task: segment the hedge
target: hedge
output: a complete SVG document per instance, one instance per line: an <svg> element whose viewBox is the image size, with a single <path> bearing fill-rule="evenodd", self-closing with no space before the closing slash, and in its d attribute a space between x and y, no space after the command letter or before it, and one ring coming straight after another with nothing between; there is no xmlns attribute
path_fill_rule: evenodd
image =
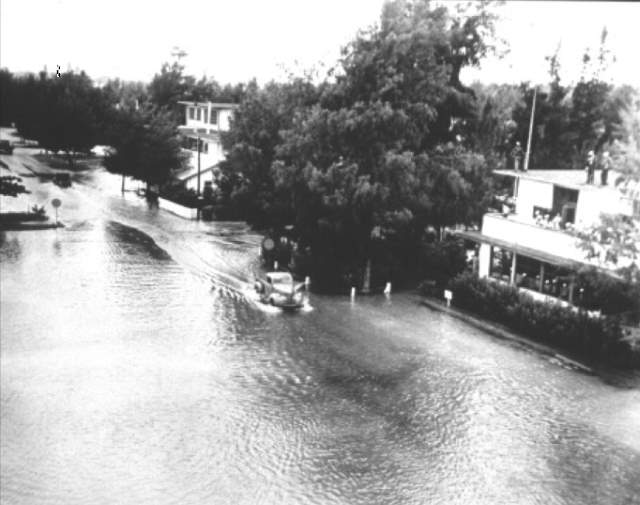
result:
<svg viewBox="0 0 640 505"><path fill-rule="evenodd" d="M454 294L452 303L456 306L475 313L485 318L502 324L528 337L581 355L593 359L625 366L640 367L640 346L625 338L625 333L618 319L613 317L592 317L584 310L578 310L558 304L538 301L514 287L486 279L479 279L474 273L464 272L450 281L449 286Z"/></svg>

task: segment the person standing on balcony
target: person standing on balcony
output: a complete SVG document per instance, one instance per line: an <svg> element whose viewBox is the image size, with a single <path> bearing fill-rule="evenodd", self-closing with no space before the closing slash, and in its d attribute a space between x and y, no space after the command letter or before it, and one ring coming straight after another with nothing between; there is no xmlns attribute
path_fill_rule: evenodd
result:
<svg viewBox="0 0 640 505"><path fill-rule="evenodd" d="M595 154L593 150L589 150L587 157L587 163L585 169L587 172L587 179L586 184L594 184L595 158Z"/></svg>
<svg viewBox="0 0 640 505"><path fill-rule="evenodd" d="M601 162L601 186L607 186L608 172L611 168L612 162L609 151L604 151L602 155Z"/></svg>
<svg viewBox="0 0 640 505"><path fill-rule="evenodd" d="M519 141L516 141L515 147L511 150L511 156L513 159L513 164L515 172L520 170L523 157L523 151Z"/></svg>

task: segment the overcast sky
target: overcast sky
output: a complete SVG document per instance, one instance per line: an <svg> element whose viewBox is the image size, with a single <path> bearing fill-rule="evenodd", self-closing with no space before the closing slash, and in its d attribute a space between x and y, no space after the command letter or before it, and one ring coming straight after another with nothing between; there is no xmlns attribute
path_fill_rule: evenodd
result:
<svg viewBox="0 0 640 505"><path fill-rule="evenodd" d="M182 0L178 1L110 0L0 0L0 65L16 72L47 70L84 69L92 78L117 77L129 80L149 80L171 56L172 47L179 46L189 53L183 61L189 74L212 76L222 83L244 81L256 76L261 81L283 78L283 69L308 68L321 62L330 67L336 62L340 49L358 30L377 22L384 0ZM502 19L498 26L498 34L506 40L512 51L503 59L486 61L481 69L466 72L462 78L468 82L476 78L488 82L546 81L547 62L543 59L560 44L561 75L569 82L579 79L582 53L586 47L598 48L601 29L606 25L609 31L609 46L617 59L608 76L613 82L640 86L640 69L637 52L640 47L640 3L627 2L519 2L508 2L499 9Z"/></svg>

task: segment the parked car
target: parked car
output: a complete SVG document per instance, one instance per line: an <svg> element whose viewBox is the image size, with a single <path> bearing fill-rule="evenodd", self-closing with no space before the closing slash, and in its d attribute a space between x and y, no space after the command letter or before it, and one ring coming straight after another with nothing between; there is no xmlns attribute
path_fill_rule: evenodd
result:
<svg viewBox="0 0 640 505"><path fill-rule="evenodd" d="M261 302L285 309L296 309L301 308L304 304L303 292L304 288L304 284L296 284L291 274L287 272L269 272L262 278L256 281L255 288L260 297Z"/></svg>
<svg viewBox="0 0 640 505"><path fill-rule="evenodd" d="M0 140L0 153L12 155L14 147L13 146L9 140Z"/></svg>
<svg viewBox="0 0 640 505"><path fill-rule="evenodd" d="M61 173L56 173L53 178L53 183L60 187L65 188L69 187L72 185L70 173L63 172Z"/></svg>

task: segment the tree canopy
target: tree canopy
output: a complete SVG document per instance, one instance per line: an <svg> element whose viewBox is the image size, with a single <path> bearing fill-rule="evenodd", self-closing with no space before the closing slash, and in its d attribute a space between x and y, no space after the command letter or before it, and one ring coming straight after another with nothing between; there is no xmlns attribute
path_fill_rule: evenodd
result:
<svg viewBox="0 0 640 505"><path fill-rule="evenodd" d="M351 277L361 282L370 266L386 275L400 274L400 264L417 261L406 256L422 238L428 226L438 229L450 225L479 223L488 186L488 172L484 157L469 151L462 143L457 129L476 112L474 91L461 85L458 73L464 66L476 64L490 47L483 35L492 30L493 18L483 9L461 16L443 7L432 8L428 1L398 1L386 3L379 25L359 34L343 51L339 66L331 71L333 78L316 87L301 79L284 85L252 86L237 112L226 141L229 154L223 166L223 185L230 199L235 199L249 221L272 229L293 223L301 250L307 250L312 268L329 282L329 277Z"/></svg>
<svg viewBox="0 0 640 505"><path fill-rule="evenodd" d="M151 184L159 184L168 180L173 172L182 168L186 160L182 153L176 125L169 111L151 113L147 111L124 109L115 114L114 123L110 138L111 151L104 160L106 168L111 172L130 176Z"/></svg>

